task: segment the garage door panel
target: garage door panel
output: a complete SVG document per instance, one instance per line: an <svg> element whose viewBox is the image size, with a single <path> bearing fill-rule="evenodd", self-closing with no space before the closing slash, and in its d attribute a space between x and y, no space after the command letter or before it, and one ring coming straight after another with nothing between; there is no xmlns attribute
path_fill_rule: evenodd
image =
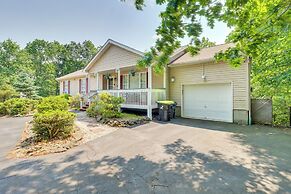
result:
<svg viewBox="0 0 291 194"><path fill-rule="evenodd" d="M214 120L232 122L232 88L230 83L228 84L212 84L190 85L184 85L183 106L183 116L185 117L201 119Z"/></svg>

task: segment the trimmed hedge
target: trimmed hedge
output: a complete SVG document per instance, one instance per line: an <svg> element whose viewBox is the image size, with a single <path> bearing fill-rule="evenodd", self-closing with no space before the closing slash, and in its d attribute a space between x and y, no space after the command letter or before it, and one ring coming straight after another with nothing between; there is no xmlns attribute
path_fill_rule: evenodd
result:
<svg viewBox="0 0 291 194"><path fill-rule="evenodd" d="M39 104L38 103L37 109L38 113L40 113L53 110L62 110L67 111L69 107L68 104L68 99L63 96L51 96L49 97L43 98Z"/></svg>
<svg viewBox="0 0 291 194"><path fill-rule="evenodd" d="M124 102L124 99L121 97L117 97L113 96L108 93L104 92L104 93L99 94L96 102L91 103L90 107L87 110L87 115L93 117L97 117L95 116L99 115L104 118L117 118L121 116L120 108L122 103Z"/></svg>
<svg viewBox="0 0 291 194"><path fill-rule="evenodd" d="M20 116L26 115L35 110L36 105L38 102L39 101L25 98L13 98L8 100L7 100L3 103L0 106L0 114L3 115L11 115L9 116L22 115Z"/></svg>
<svg viewBox="0 0 291 194"><path fill-rule="evenodd" d="M33 127L32 129L35 134L41 139L48 140L55 138L65 138L69 136L73 130L74 121L75 117L75 114L70 112L59 110L50 110L52 111L48 111L40 113L36 113L34 116L33 123Z"/></svg>

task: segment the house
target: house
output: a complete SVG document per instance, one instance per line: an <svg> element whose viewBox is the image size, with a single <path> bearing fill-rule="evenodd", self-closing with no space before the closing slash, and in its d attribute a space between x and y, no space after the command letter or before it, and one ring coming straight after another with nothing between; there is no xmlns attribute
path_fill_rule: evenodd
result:
<svg viewBox="0 0 291 194"><path fill-rule="evenodd" d="M223 62L215 62L214 57L215 53L225 50L234 45L230 44L224 44L202 49L197 56L191 56L186 50L186 46L176 50L171 57L171 61L162 73L158 74L153 71L151 67L145 68L136 68L136 62L143 57L143 53L135 49L115 41L109 39L102 47L95 56L84 69L72 73L61 77L57 79L60 83L60 93L67 93L73 95L80 93L88 102L94 95L105 91L115 96L122 96L125 100L122 108L147 110L148 117L152 118L152 110L157 108L156 100L170 99L177 102L177 115L187 118L190 118L250 124L250 69L248 59L238 68L234 68Z"/></svg>

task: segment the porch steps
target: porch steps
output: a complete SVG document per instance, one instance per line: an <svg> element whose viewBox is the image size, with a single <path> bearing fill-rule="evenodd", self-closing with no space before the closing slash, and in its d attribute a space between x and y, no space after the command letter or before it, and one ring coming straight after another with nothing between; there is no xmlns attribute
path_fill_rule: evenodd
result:
<svg viewBox="0 0 291 194"><path fill-rule="evenodd" d="M80 110L81 111L86 111L89 106L89 103L87 103L81 107Z"/></svg>

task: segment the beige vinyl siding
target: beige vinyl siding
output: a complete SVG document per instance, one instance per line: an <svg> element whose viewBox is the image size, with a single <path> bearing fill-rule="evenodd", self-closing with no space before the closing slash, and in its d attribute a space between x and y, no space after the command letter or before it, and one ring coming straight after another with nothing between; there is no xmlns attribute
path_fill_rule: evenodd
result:
<svg viewBox="0 0 291 194"><path fill-rule="evenodd" d="M152 88L155 89L159 89L164 88L164 84L163 83L164 79L163 78L163 72L162 72L158 74L153 71L152 82Z"/></svg>
<svg viewBox="0 0 291 194"><path fill-rule="evenodd" d="M95 63L89 71L90 73L94 73L96 72L109 70L116 69L124 67L135 66L137 62L141 57L140 56L136 54L119 47L115 46L116 45L111 45L108 49Z"/></svg>
<svg viewBox="0 0 291 194"><path fill-rule="evenodd" d="M60 94L63 94L63 82L66 81L70 81L70 95L72 95L73 96L78 94L79 92L79 79L87 79L84 77L79 77L81 78L77 78L66 80L60 81ZM90 91L90 88L89 89Z"/></svg>
<svg viewBox="0 0 291 194"><path fill-rule="evenodd" d="M249 110L249 100L248 93L249 95L248 86L248 64L246 63L242 64L242 66L238 68L233 68L225 63L214 64L213 62L209 64L204 64L204 70L206 77L206 81L203 81L202 77L203 71L203 64L190 65L173 67L169 68L169 80L171 77L175 77L175 83L169 83L169 92L170 98L178 103L178 106L181 106L181 88L182 84L187 84L191 83L195 84L204 83L214 83L233 82L233 89L234 109Z"/></svg>
<svg viewBox="0 0 291 194"><path fill-rule="evenodd" d="M89 82L88 86L89 84L89 88L88 92L90 92L90 90L97 90L97 78L96 73L94 76L93 74L89 76Z"/></svg>
<svg viewBox="0 0 291 194"><path fill-rule="evenodd" d="M70 80L70 86L71 84L70 89L70 95L74 96L75 95L79 93L79 79L72 79L74 80Z"/></svg>

